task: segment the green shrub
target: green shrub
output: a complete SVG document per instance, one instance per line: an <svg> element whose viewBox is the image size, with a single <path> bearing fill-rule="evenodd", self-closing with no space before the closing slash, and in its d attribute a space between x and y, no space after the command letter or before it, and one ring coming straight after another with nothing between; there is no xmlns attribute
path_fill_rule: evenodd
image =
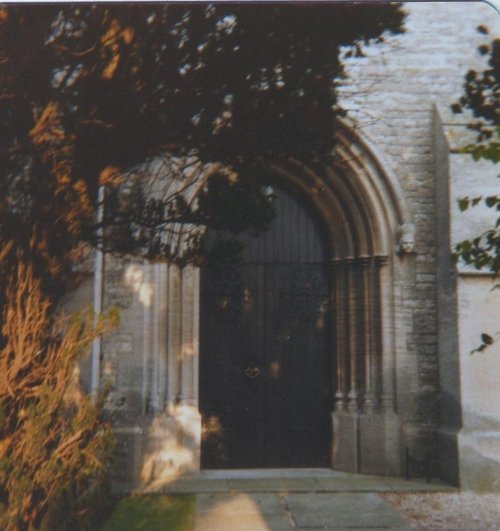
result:
<svg viewBox="0 0 500 531"><path fill-rule="evenodd" d="M90 529L93 516L91 509L105 485L106 467L113 443L111 427L101 419L102 399L95 404L79 389L77 358L89 349L93 339L111 326L113 318L100 319L95 327L92 313L77 315L70 318L53 318L49 301L42 293L32 268L20 263L8 283L3 311L0 344L0 527L7 531L43 529L47 530Z"/></svg>

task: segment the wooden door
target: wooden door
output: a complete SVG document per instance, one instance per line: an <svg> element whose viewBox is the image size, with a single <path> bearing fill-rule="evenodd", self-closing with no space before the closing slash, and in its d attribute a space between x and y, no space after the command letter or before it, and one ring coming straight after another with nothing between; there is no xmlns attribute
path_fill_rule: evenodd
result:
<svg viewBox="0 0 500 531"><path fill-rule="evenodd" d="M268 231L259 237L245 235L239 238L245 245L242 263L212 263L203 268L201 289L200 402L203 421L202 468L312 467L329 466L330 422L332 369L329 355L331 335L329 297L330 290L328 270L323 243L318 226L310 212L289 192L275 190L276 217Z"/></svg>

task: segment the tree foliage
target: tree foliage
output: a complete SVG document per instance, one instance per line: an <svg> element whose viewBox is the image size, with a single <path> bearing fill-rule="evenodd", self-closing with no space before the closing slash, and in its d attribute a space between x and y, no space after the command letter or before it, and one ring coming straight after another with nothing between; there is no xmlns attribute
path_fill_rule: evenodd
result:
<svg viewBox="0 0 500 531"><path fill-rule="evenodd" d="M468 153L476 160L487 160L494 164L500 162L500 39L495 39L489 45L483 44L477 49L481 55L489 55L488 66L481 74L472 69L465 75L464 93L457 103L452 105L452 111L459 113L466 109L472 112L474 121L468 126L477 132L477 143L466 146L462 151ZM495 223L484 232L472 238L458 243L455 247L456 257L462 259L466 264L471 264L477 269L488 269L497 275L500 270L500 216L497 216ZM500 212L500 195L492 195L485 197L481 196L461 198L458 203L460 210L464 211L479 204L483 204L497 212ZM480 345L471 352L484 352L494 341L493 336L483 332L480 337ZM488 34L488 29L481 25L477 30L484 34Z"/></svg>
<svg viewBox="0 0 500 531"><path fill-rule="evenodd" d="M85 396L74 398L69 392L76 358L102 330L90 330L86 321L62 324L52 316L58 298L75 280L75 264L84 259L89 248L98 246L109 252L185 262L199 260L204 254L198 226L232 232L263 230L274 216L266 185L270 163L293 159L318 168L328 163L333 148L336 118L344 113L337 103L336 83L344 77L342 58L349 54L362 55L364 46L384 39L385 33L402 31L403 12L397 4L262 4L257 7L238 3L132 4L97 4L3 5L0 9L0 284L0 313L3 319L0 340L0 458L0 526L12 529L66 529L88 506L88 495L101 473L108 448L109 427L100 421L98 412ZM65 524L50 525L59 507L64 509Z"/></svg>
<svg viewBox="0 0 500 531"><path fill-rule="evenodd" d="M4 339L0 349L0 527L7 530L56 529L85 528L89 498L97 494L112 443L110 427L100 419L100 407L79 391L75 371L77 358L88 350L93 338L109 327L110 321L102 320L94 329L92 315L76 317L69 322L61 318L54 320L50 314L51 302L40 292L40 281L34 277L32 268L20 262L16 274L11 277L7 290L7 303L2 318L2 335Z"/></svg>
<svg viewBox="0 0 500 531"><path fill-rule="evenodd" d="M488 160L496 165L500 160L500 39L495 39L488 45L480 45L479 52L483 55L489 55L488 66L484 71L479 73L472 69L465 75L464 93L457 103L452 106L453 112L461 112L466 109L472 112L474 118L469 127L477 132L477 142L465 147L463 152L471 154L475 160ZM497 274L500 269L500 215L493 226L474 238L458 243L455 248L457 255L466 263L474 265L478 269L488 269ZM480 196L472 197L464 197L459 200L459 207L462 212L472 206L483 204L500 213L500 195L493 195L485 197ZM482 33L488 33L487 27L481 26L477 29Z"/></svg>
<svg viewBox="0 0 500 531"><path fill-rule="evenodd" d="M269 199L257 182L266 173L269 162L293 157L311 165L326 164L332 150L336 116L342 113L337 101L336 84L344 75L341 58L346 54L362 55L364 45L382 40L387 32L401 32L403 13L398 5L350 4L296 5L190 4L7 5L0 14L0 113L2 124L0 132L0 194L6 199L0 208L0 228L19 245L37 234L35 252L46 270L62 275L63 265L80 254L80 241L102 246L111 251L176 259L180 245L162 234L176 222L177 231L197 225L209 226L212 220L221 225L220 211L231 209L238 226L258 230L269 221ZM163 181L176 181L167 194L151 196L144 183L150 184L151 166L161 161ZM105 232L96 223L97 187L106 185ZM262 217L248 215L259 203ZM210 186L208 176L216 175L218 185ZM242 207L242 197L250 198L250 206Z"/></svg>

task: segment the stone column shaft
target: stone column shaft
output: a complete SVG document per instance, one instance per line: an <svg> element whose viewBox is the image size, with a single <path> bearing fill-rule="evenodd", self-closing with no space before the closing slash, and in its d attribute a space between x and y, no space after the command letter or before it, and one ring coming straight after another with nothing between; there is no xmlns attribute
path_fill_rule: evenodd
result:
<svg viewBox="0 0 500 531"><path fill-rule="evenodd" d="M180 269L175 265L168 265L168 272L167 318L167 407L170 409L174 407L180 399L180 382L181 378L180 369L181 343L181 312L182 308L181 285L181 276Z"/></svg>
<svg viewBox="0 0 500 531"><path fill-rule="evenodd" d="M381 403L382 408L387 411L394 411L395 377L395 364L393 342L394 330L388 326L382 327L381 348L381 373L382 384ZM389 270L386 257L377 257L377 264L379 268L380 286L380 294L381 320L385 323L392 323L391 291L389 281Z"/></svg>
<svg viewBox="0 0 500 531"><path fill-rule="evenodd" d="M351 412L357 412L358 408L358 373L359 369L358 360L358 337L357 316L359 302L357 294L357 281L356 277L357 270L354 259L346 259L347 273L347 279L348 317L348 343L349 365L349 377L348 410Z"/></svg>
<svg viewBox="0 0 500 531"><path fill-rule="evenodd" d="M373 288L371 276L371 271L372 259L368 256L360 257L361 291L363 311L362 320L363 342L364 374L364 396L363 409L365 413L373 412L375 400L373 386L373 367L375 363L372 338L375 332L372 328L372 314L374 310L373 297Z"/></svg>
<svg viewBox="0 0 500 531"><path fill-rule="evenodd" d="M336 380L335 411L342 411L346 409L347 405L348 377L348 365L349 361L347 355L348 351L346 341L346 307L347 299L344 292L345 288L345 268L341 260L337 260L333 263L334 279L334 305L332 314L334 319L333 330L335 330L336 350Z"/></svg>
<svg viewBox="0 0 500 531"><path fill-rule="evenodd" d="M181 346L181 403L188 405L197 405L198 389L198 376L197 372L198 364L198 331L199 327L198 323L199 319L199 270L191 266L187 266L183 269L182 276L182 301Z"/></svg>
<svg viewBox="0 0 500 531"><path fill-rule="evenodd" d="M152 307L153 303L152 290L152 282L151 265L147 262L144 266L144 279L143 322L143 348L142 371L142 391L143 415L149 411L151 398L150 395L151 369L151 357L152 337L153 333L152 326Z"/></svg>

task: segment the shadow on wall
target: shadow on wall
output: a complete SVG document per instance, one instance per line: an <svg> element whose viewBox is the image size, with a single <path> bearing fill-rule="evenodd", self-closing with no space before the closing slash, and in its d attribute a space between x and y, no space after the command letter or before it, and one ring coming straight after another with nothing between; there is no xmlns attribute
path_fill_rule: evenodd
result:
<svg viewBox="0 0 500 531"><path fill-rule="evenodd" d="M199 469L200 456L201 420L197 405L197 376L196 363L198 347L197 340L197 303L194 296L199 278L193 267L179 268L165 264L123 263L110 257L107 263L106 291L112 290L112 302L121 308L121 326L104 342L103 381L111 386L106 409L113 424L117 442L112 468L112 473L119 489L126 489L159 478L176 477Z"/></svg>

